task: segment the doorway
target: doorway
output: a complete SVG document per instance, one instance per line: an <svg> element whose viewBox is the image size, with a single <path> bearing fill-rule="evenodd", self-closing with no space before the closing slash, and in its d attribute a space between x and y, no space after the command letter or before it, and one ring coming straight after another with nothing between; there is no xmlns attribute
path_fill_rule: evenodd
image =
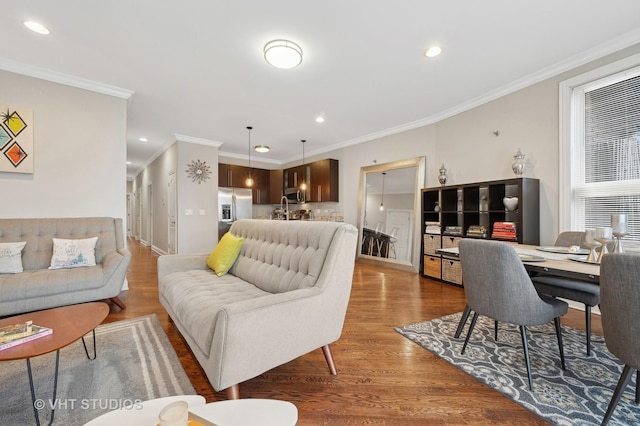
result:
<svg viewBox="0 0 640 426"><path fill-rule="evenodd" d="M148 213L147 229L148 245L153 247L153 204L154 206L153 199L153 195L152 184L147 185Z"/></svg>
<svg viewBox="0 0 640 426"><path fill-rule="evenodd" d="M168 192L167 197L168 203L168 254L177 254L177 205L176 200L177 196L176 175L176 171L175 169L169 172Z"/></svg>
<svg viewBox="0 0 640 426"><path fill-rule="evenodd" d="M411 226L413 219L413 214L412 210L400 209L387 209L386 220L385 234L391 234L393 229L398 228L395 236L396 242L392 241L393 247L390 254L391 258L395 252L395 258L400 261L410 261L409 256L412 239Z"/></svg>

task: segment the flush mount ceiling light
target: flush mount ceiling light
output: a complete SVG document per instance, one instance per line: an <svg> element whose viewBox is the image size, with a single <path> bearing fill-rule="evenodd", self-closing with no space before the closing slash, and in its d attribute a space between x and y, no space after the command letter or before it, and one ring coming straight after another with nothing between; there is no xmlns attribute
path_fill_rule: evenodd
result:
<svg viewBox="0 0 640 426"><path fill-rule="evenodd" d="M441 48L437 46L432 46L434 47L431 47L425 51L425 56L431 58L439 55L442 51L442 49Z"/></svg>
<svg viewBox="0 0 640 426"><path fill-rule="evenodd" d="M255 151L261 153L265 153L270 151L270 147L265 145L258 145L254 147Z"/></svg>
<svg viewBox="0 0 640 426"><path fill-rule="evenodd" d="M144 142L148 142L148 139L145 137L141 137L140 136L139 141Z"/></svg>
<svg viewBox="0 0 640 426"><path fill-rule="evenodd" d="M315 122L318 123L324 123L325 119L323 118L325 117L320 116L316 117Z"/></svg>
<svg viewBox="0 0 640 426"><path fill-rule="evenodd" d="M39 23L34 21L26 21L25 20L24 25L31 30L39 34L46 35L50 34L50 32L46 27Z"/></svg>
<svg viewBox="0 0 640 426"><path fill-rule="evenodd" d="M303 53L301 48L296 43L282 39L274 40L267 43L264 47L264 56L266 61L270 64L278 68L285 69L293 68L299 65L302 61L302 57Z"/></svg>

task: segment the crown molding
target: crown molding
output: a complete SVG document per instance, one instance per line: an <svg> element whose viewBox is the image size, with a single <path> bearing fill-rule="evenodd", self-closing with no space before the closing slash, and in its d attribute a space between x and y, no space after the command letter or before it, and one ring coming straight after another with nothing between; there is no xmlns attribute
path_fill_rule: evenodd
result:
<svg viewBox="0 0 640 426"><path fill-rule="evenodd" d="M228 152L219 151L218 155L221 157L231 158L243 160L247 160L249 159L248 155ZM258 155L252 156L253 161L261 163L265 163L269 164L280 165L284 164L282 161L273 159L263 158Z"/></svg>
<svg viewBox="0 0 640 426"><path fill-rule="evenodd" d="M210 146L218 148L224 143L222 142L216 141L184 135L178 134L174 134L175 140L178 142L186 142L190 143L203 145Z"/></svg>
<svg viewBox="0 0 640 426"><path fill-rule="evenodd" d="M0 70L11 72L61 84L103 94L128 100L135 93L133 90L125 89L70 75L34 66L21 63L4 58L0 58Z"/></svg>
<svg viewBox="0 0 640 426"><path fill-rule="evenodd" d="M630 32L578 54L501 87L434 115L418 120L393 127L328 146L308 155L320 154L348 147L425 126L431 125L443 120L472 109L550 78L571 70L636 44L640 43L640 29ZM298 157L282 162L285 163L295 161Z"/></svg>

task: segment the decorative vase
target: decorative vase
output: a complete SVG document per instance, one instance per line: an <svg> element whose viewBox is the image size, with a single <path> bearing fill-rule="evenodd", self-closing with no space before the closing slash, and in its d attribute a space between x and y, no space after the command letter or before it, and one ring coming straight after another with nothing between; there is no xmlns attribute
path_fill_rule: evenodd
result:
<svg viewBox="0 0 640 426"><path fill-rule="evenodd" d="M507 211L516 211L518 207L518 197L513 196L509 197L505 196L503 199L503 203Z"/></svg>
<svg viewBox="0 0 640 426"><path fill-rule="evenodd" d="M512 165L512 169L516 177L522 177L525 167L525 155L521 153L523 152L519 149L517 153L514 157L514 162Z"/></svg>
<svg viewBox="0 0 640 426"><path fill-rule="evenodd" d="M441 185L443 186L446 184L447 178L447 170L444 165L443 163L441 167L439 170L440 175L439 173L438 179Z"/></svg>
<svg viewBox="0 0 640 426"><path fill-rule="evenodd" d="M436 201L435 204L434 208L434 212L440 212L441 210L441 208L438 201Z"/></svg>

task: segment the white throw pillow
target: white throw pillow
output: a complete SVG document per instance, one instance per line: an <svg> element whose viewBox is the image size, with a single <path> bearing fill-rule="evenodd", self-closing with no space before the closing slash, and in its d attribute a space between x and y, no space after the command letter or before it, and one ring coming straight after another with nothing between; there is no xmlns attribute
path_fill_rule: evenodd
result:
<svg viewBox="0 0 640 426"><path fill-rule="evenodd" d="M95 255L95 247L98 237L83 239L63 239L53 238L53 254L49 269L73 268L77 267L96 266Z"/></svg>
<svg viewBox="0 0 640 426"><path fill-rule="evenodd" d="M9 243L0 243L0 273L19 273L23 272L23 269L21 253L27 242L11 242Z"/></svg>

